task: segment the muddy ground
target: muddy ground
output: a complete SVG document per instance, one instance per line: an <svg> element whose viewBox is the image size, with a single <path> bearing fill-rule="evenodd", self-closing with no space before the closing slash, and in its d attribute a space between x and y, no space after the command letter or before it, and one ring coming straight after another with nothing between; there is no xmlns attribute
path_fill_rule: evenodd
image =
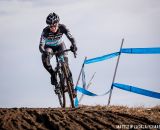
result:
<svg viewBox="0 0 160 130"><path fill-rule="evenodd" d="M63 109L61 108L0 108L0 130L101 130L128 129L140 129L144 128L147 129L151 129L160 128L160 106L158 106L151 108L145 108L141 107L137 108L130 108L123 106L109 106L111 107L103 106L80 106L82 107L72 109L70 108Z"/></svg>

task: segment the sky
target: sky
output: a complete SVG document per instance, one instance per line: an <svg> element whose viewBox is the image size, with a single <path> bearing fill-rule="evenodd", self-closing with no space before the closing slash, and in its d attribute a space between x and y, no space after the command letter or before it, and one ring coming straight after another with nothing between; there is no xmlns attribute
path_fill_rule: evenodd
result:
<svg viewBox="0 0 160 130"><path fill-rule="evenodd" d="M71 52L68 56L70 65L73 75L74 83L76 83L85 56L91 58L119 51L122 39L123 37L125 39L123 47L126 48L160 47L160 0L104 0L51 0L40 0L36 1L30 0L0 0L0 23L1 27L0 32L0 57L1 61L0 68L0 107L4 108L17 107L59 107L58 99L53 90L53 87L50 83L50 77L46 70L43 67L41 60L41 54L38 49L41 32L46 25L45 21L48 14L54 11L59 15L61 23L65 24L75 38L78 49L78 54L76 60ZM136 55L122 54L120 60L115 81L116 82L130 85L157 92L160 92L160 68L160 55ZM85 66L86 77L87 83L90 79L95 71L96 73L89 90L97 94L102 94L110 89L116 64L118 58L114 58L109 60ZM132 93L114 88L113 91L111 101L111 105L124 105L132 107L139 106L152 107L150 106L160 105L160 100ZM84 105L107 105L108 99L108 95L104 96L94 97L85 96L81 102ZM71 44L65 36L63 38L68 48ZM53 57L52 61L52 65L55 66L55 62ZM80 97L81 93L78 93L78 97Z"/></svg>

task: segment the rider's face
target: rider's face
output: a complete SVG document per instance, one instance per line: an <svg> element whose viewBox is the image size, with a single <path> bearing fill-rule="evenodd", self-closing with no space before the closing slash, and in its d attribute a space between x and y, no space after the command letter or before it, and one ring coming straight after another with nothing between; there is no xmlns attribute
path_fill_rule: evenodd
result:
<svg viewBox="0 0 160 130"><path fill-rule="evenodd" d="M54 24L50 25L50 30L55 33L56 31L57 33L58 27L58 23L52 23Z"/></svg>

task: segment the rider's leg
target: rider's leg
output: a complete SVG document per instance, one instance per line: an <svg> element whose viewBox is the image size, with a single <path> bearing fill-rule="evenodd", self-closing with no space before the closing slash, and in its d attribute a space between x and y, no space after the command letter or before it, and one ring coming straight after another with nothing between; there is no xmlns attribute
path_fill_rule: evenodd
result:
<svg viewBox="0 0 160 130"><path fill-rule="evenodd" d="M63 52L65 53L63 54L65 62L68 64L68 56L67 58L68 53L67 52ZM66 46L64 42L62 43L61 44L61 48L62 52L64 50L66 50Z"/></svg>
<svg viewBox="0 0 160 130"><path fill-rule="evenodd" d="M51 77L51 83L52 85L56 85L57 83L55 71L53 69L50 63L50 60L52 57L53 52L51 48L46 48L46 52L49 52L46 54L42 54L42 62L45 69L50 73Z"/></svg>

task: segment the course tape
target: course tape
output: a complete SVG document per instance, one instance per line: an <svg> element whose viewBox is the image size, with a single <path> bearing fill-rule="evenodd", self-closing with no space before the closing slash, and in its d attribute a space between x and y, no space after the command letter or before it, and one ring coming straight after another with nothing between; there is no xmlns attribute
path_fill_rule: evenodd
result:
<svg viewBox="0 0 160 130"><path fill-rule="evenodd" d="M125 53L136 54L160 54L160 47L156 47L152 48L123 48L121 49L121 53Z"/></svg>
<svg viewBox="0 0 160 130"><path fill-rule="evenodd" d="M160 54L160 47L156 47L152 48L123 48L118 52L113 53L98 57L86 60L85 60L84 64L89 64L102 61L115 57L121 54L121 53L138 54ZM143 95L151 97L160 99L160 93L155 92L147 90L132 86L131 86L117 83L113 83L112 86L113 88L113 86L118 88L121 89L132 92ZM91 96L102 96L102 95L98 95L91 92L85 89L78 86L76 86L75 90L80 92L86 95ZM76 96L75 102L75 106L78 107L78 99ZM84 76L82 80L83 80L83 84L85 84L84 81L85 81L84 78L85 80L85 75L82 76ZM104 95L108 94L111 90L111 88L109 91L104 94L103 95Z"/></svg>
<svg viewBox="0 0 160 130"><path fill-rule="evenodd" d="M105 94L98 95L87 90L81 87L77 86L76 86L75 90L80 92L85 95L92 96L102 96L107 95L110 91L110 90L104 93ZM76 96L75 102L75 106L78 107L78 98Z"/></svg>
<svg viewBox="0 0 160 130"><path fill-rule="evenodd" d="M105 94L98 95L87 90L81 87L77 86L76 86L75 90L80 92L85 95L92 96L103 96L109 93L110 91L110 90L104 93Z"/></svg>
<svg viewBox="0 0 160 130"><path fill-rule="evenodd" d="M81 87L77 86L76 86L75 90L80 92L86 95L91 96L97 96L97 95Z"/></svg>
<svg viewBox="0 0 160 130"><path fill-rule="evenodd" d="M153 97L151 98L156 98L160 99L160 93L148 90L143 89L136 87L128 85L116 83L113 83L113 86L120 89L128 91L139 94L146 96Z"/></svg>
<svg viewBox="0 0 160 130"><path fill-rule="evenodd" d="M101 61L106 60L117 56L121 53L117 52L116 52L114 53L109 54L102 56L98 57L86 60L85 60L84 64L88 64Z"/></svg>
<svg viewBox="0 0 160 130"><path fill-rule="evenodd" d="M79 104L78 98L77 96L74 102L75 107L77 108Z"/></svg>
<svg viewBox="0 0 160 130"><path fill-rule="evenodd" d="M91 59L85 60L84 64L89 64L102 61L113 58L119 55L120 55L120 53L136 54L160 54L160 47L155 47L151 48L123 48L119 51L121 52L117 52L105 55L98 57L93 58Z"/></svg>

